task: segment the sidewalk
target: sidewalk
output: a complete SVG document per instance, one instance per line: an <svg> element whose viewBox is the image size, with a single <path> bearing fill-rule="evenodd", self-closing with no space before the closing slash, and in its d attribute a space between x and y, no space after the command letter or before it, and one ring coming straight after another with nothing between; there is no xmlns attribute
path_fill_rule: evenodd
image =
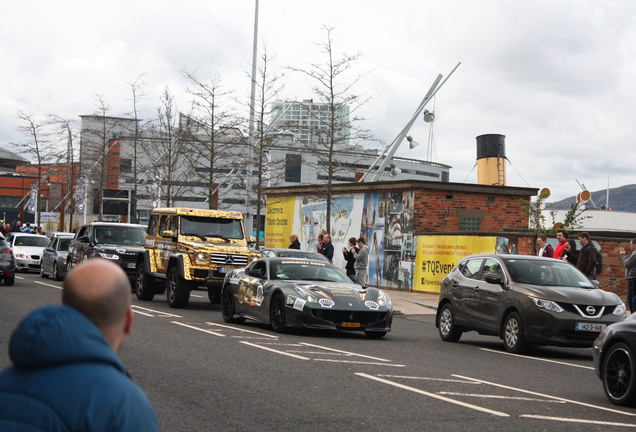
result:
<svg viewBox="0 0 636 432"><path fill-rule="evenodd" d="M406 291L384 288L391 298L393 304L394 316L398 316L403 317L417 315L425 315L436 314L439 294L414 291Z"/></svg>

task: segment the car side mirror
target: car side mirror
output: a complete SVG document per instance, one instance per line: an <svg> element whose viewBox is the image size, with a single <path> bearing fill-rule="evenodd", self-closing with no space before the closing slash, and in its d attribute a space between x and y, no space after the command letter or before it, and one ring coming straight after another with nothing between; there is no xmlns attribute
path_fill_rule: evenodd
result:
<svg viewBox="0 0 636 432"><path fill-rule="evenodd" d="M164 230L163 232L162 230L161 236L165 238L170 238L174 237L174 234L172 230Z"/></svg>
<svg viewBox="0 0 636 432"><path fill-rule="evenodd" d="M54 249L52 247L48 247L47 246L46 251L53 252L54 252Z"/></svg>
<svg viewBox="0 0 636 432"><path fill-rule="evenodd" d="M487 273L485 276L485 281L488 283L501 285L503 288L503 280L501 276L497 274L493 273Z"/></svg>
<svg viewBox="0 0 636 432"><path fill-rule="evenodd" d="M89 243L89 241L90 241L88 236L80 236L78 240L82 243Z"/></svg>
<svg viewBox="0 0 636 432"><path fill-rule="evenodd" d="M250 235L248 238L248 247L254 249L256 245L256 241L255 237Z"/></svg>

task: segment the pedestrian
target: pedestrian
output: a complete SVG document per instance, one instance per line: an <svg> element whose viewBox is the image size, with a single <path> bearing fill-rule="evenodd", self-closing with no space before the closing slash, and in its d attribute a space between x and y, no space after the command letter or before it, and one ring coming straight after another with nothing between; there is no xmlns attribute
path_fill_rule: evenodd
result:
<svg viewBox="0 0 636 432"><path fill-rule="evenodd" d="M14 232L20 232L21 223L19 221L13 220L12 222L12 226L11 231Z"/></svg>
<svg viewBox="0 0 636 432"><path fill-rule="evenodd" d="M628 256L624 248L620 248L620 257L622 262L626 269L626 278L628 282L627 305L632 314L636 309L636 238L633 238L630 243L631 254Z"/></svg>
<svg viewBox="0 0 636 432"><path fill-rule="evenodd" d="M356 246L356 237L351 237L348 241L348 246L342 248L343 255L346 262L346 266L345 267L347 276L349 276L352 280L356 273L355 268L355 258L354 253L356 253L360 250Z"/></svg>
<svg viewBox="0 0 636 432"><path fill-rule="evenodd" d="M536 242L537 250L537 255L545 257L553 257L554 251L551 245L547 244L547 236L544 234L538 234Z"/></svg>
<svg viewBox="0 0 636 432"><path fill-rule="evenodd" d="M24 233L31 233L32 231L31 227L29 222L27 222L24 226L20 228L20 231Z"/></svg>
<svg viewBox="0 0 636 432"><path fill-rule="evenodd" d="M290 237L290 244L288 248L291 249L300 249L300 245L301 246L297 235L293 234Z"/></svg>
<svg viewBox="0 0 636 432"><path fill-rule="evenodd" d="M331 237L330 234L324 234L323 239L323 243L324 245L321 252L324 256L328 258L331 263L333 260L334 251L334 247L331 241Z"/></svg>
<svg viewBox="0 0 636 432"><path fill-rule="evenodd" d="M322 251L324 247L324 242L323 242L325 231L323 230L318 236L317 238L318 242L316 250L318 251L316 252L322 254Z"/></svg>
<svg viewBox="0 0 636 432"><path fill-rule="evenodd" d="M568 239L564 246L563 255L562 253L561 259L566 261L576 266L578 259L578 252L577 248L576 243L573 239Z"/></svg>
<svg viewBox="0 0 636 432"><path fill-rule="evenodd" d="M0 424L3 430L150 431L158 431L157 417L147 397L128 375L117 355L130 332L133 316L130 304L130 284L125 273L117 264L101 259L91 259L70 271L64 282L62 292L62 305L48 305L35 309L24 318L13 332L9 344L9 355L13 364L0 373Z"/></svg>
<svg viewBox="0 0 636 432"><path fill-rule="evenodd" d="M357 239L358 252L353 254L355 261L355 277L354 282L364 286L364 281L366 277L367 273L367 269L369 253L369 249L364 238L362 236Z"/></svg>
<svg viewBox="0 0 636 432"><path fill-rule="evenodd" d="M590 241L589 233L585 232L581 232L578 236L579 243L582 245L578 255L577 266L590 280L593 280L595 276L596 262L596 250Z"/></svg>
<svg viewBox="0 0 636 432"><path fill-rule="evenodd" d="M565 246L567 243L569 236L567 232L563 230L558 230L556 234L556 238L558 242L557 246L554 250L553 258L559 259L563 256Z"/></svg>

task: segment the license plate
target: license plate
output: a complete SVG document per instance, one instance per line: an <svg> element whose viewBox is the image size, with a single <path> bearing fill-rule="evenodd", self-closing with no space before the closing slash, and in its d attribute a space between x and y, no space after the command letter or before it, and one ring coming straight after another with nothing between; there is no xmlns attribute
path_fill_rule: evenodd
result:
<svg viewBox="0 0 636 432"><path fill-rule="evenodd" d="M577 322L575 326L575 330L579 331L594 332L599 332L603 330L606 326L606 324L594 323L587 323Z"/></svg>
<svg viewBox="0 0 636 432"><path fill-rule="evenodd" d="M127 263L127 268L133 269L136 268L136 263Z"/></svg>
<svg viewBox="0 0 636 432"><path fill-rule="evenodd" d="M358 328L360 327L360 323L354 322L343 322L342 325L342 327L354 328Z"/></svg>
<svg viewBox="0 0 636 432"><path fill-rule="evenodd" d="M218 267L218 272L221 273L227 273L231 270L230 268L220 267L219 269Z"/></svg>

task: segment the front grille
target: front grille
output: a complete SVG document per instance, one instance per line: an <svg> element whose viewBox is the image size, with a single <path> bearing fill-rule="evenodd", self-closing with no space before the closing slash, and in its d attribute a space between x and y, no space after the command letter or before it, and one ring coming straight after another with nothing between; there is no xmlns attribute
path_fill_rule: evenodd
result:
<svg viewBox="0 0 636 432"><path fill-rule="evenodd" d="M118 253L119 257L120 257L120 261L127 262L136 262L137 258L137 253L135 252L127 252L123 253Z"/></svg>
<svg viewBox="0 0 636 432"><path fill-rule="evenodd" d="M339 326L344 322L358 322L364 325L377 322L382 321L386 318L387 312L368 311L349 311L339 310L317 309L312 309L313 316L317 318L330 321Z"/></svg>
<svg viewBox="0 0 636 432"><path fill-rule="evenodd" d="M247 266L248 262L248 257L244 255L222 254L215 253L210 255L210 262L215 265L222 266Z"/></svg>
<svg viewBox="0 0 636 432"><path fill-rule="evenodd" d="M596 306L581 304L577 305L569 304L565 304L559 303L563 308L569 312L579 315L586 318L599 318L610 315L613 313L615 306ZM591 314L588 311L588 307L592 306L595 312Z"/></svg>
<svg viewBox="0 0 636 432"><path fill-rule="evenodd" d="M38 255L31 255L30 258L34 260L40 260L40 256Z"/></svg>

